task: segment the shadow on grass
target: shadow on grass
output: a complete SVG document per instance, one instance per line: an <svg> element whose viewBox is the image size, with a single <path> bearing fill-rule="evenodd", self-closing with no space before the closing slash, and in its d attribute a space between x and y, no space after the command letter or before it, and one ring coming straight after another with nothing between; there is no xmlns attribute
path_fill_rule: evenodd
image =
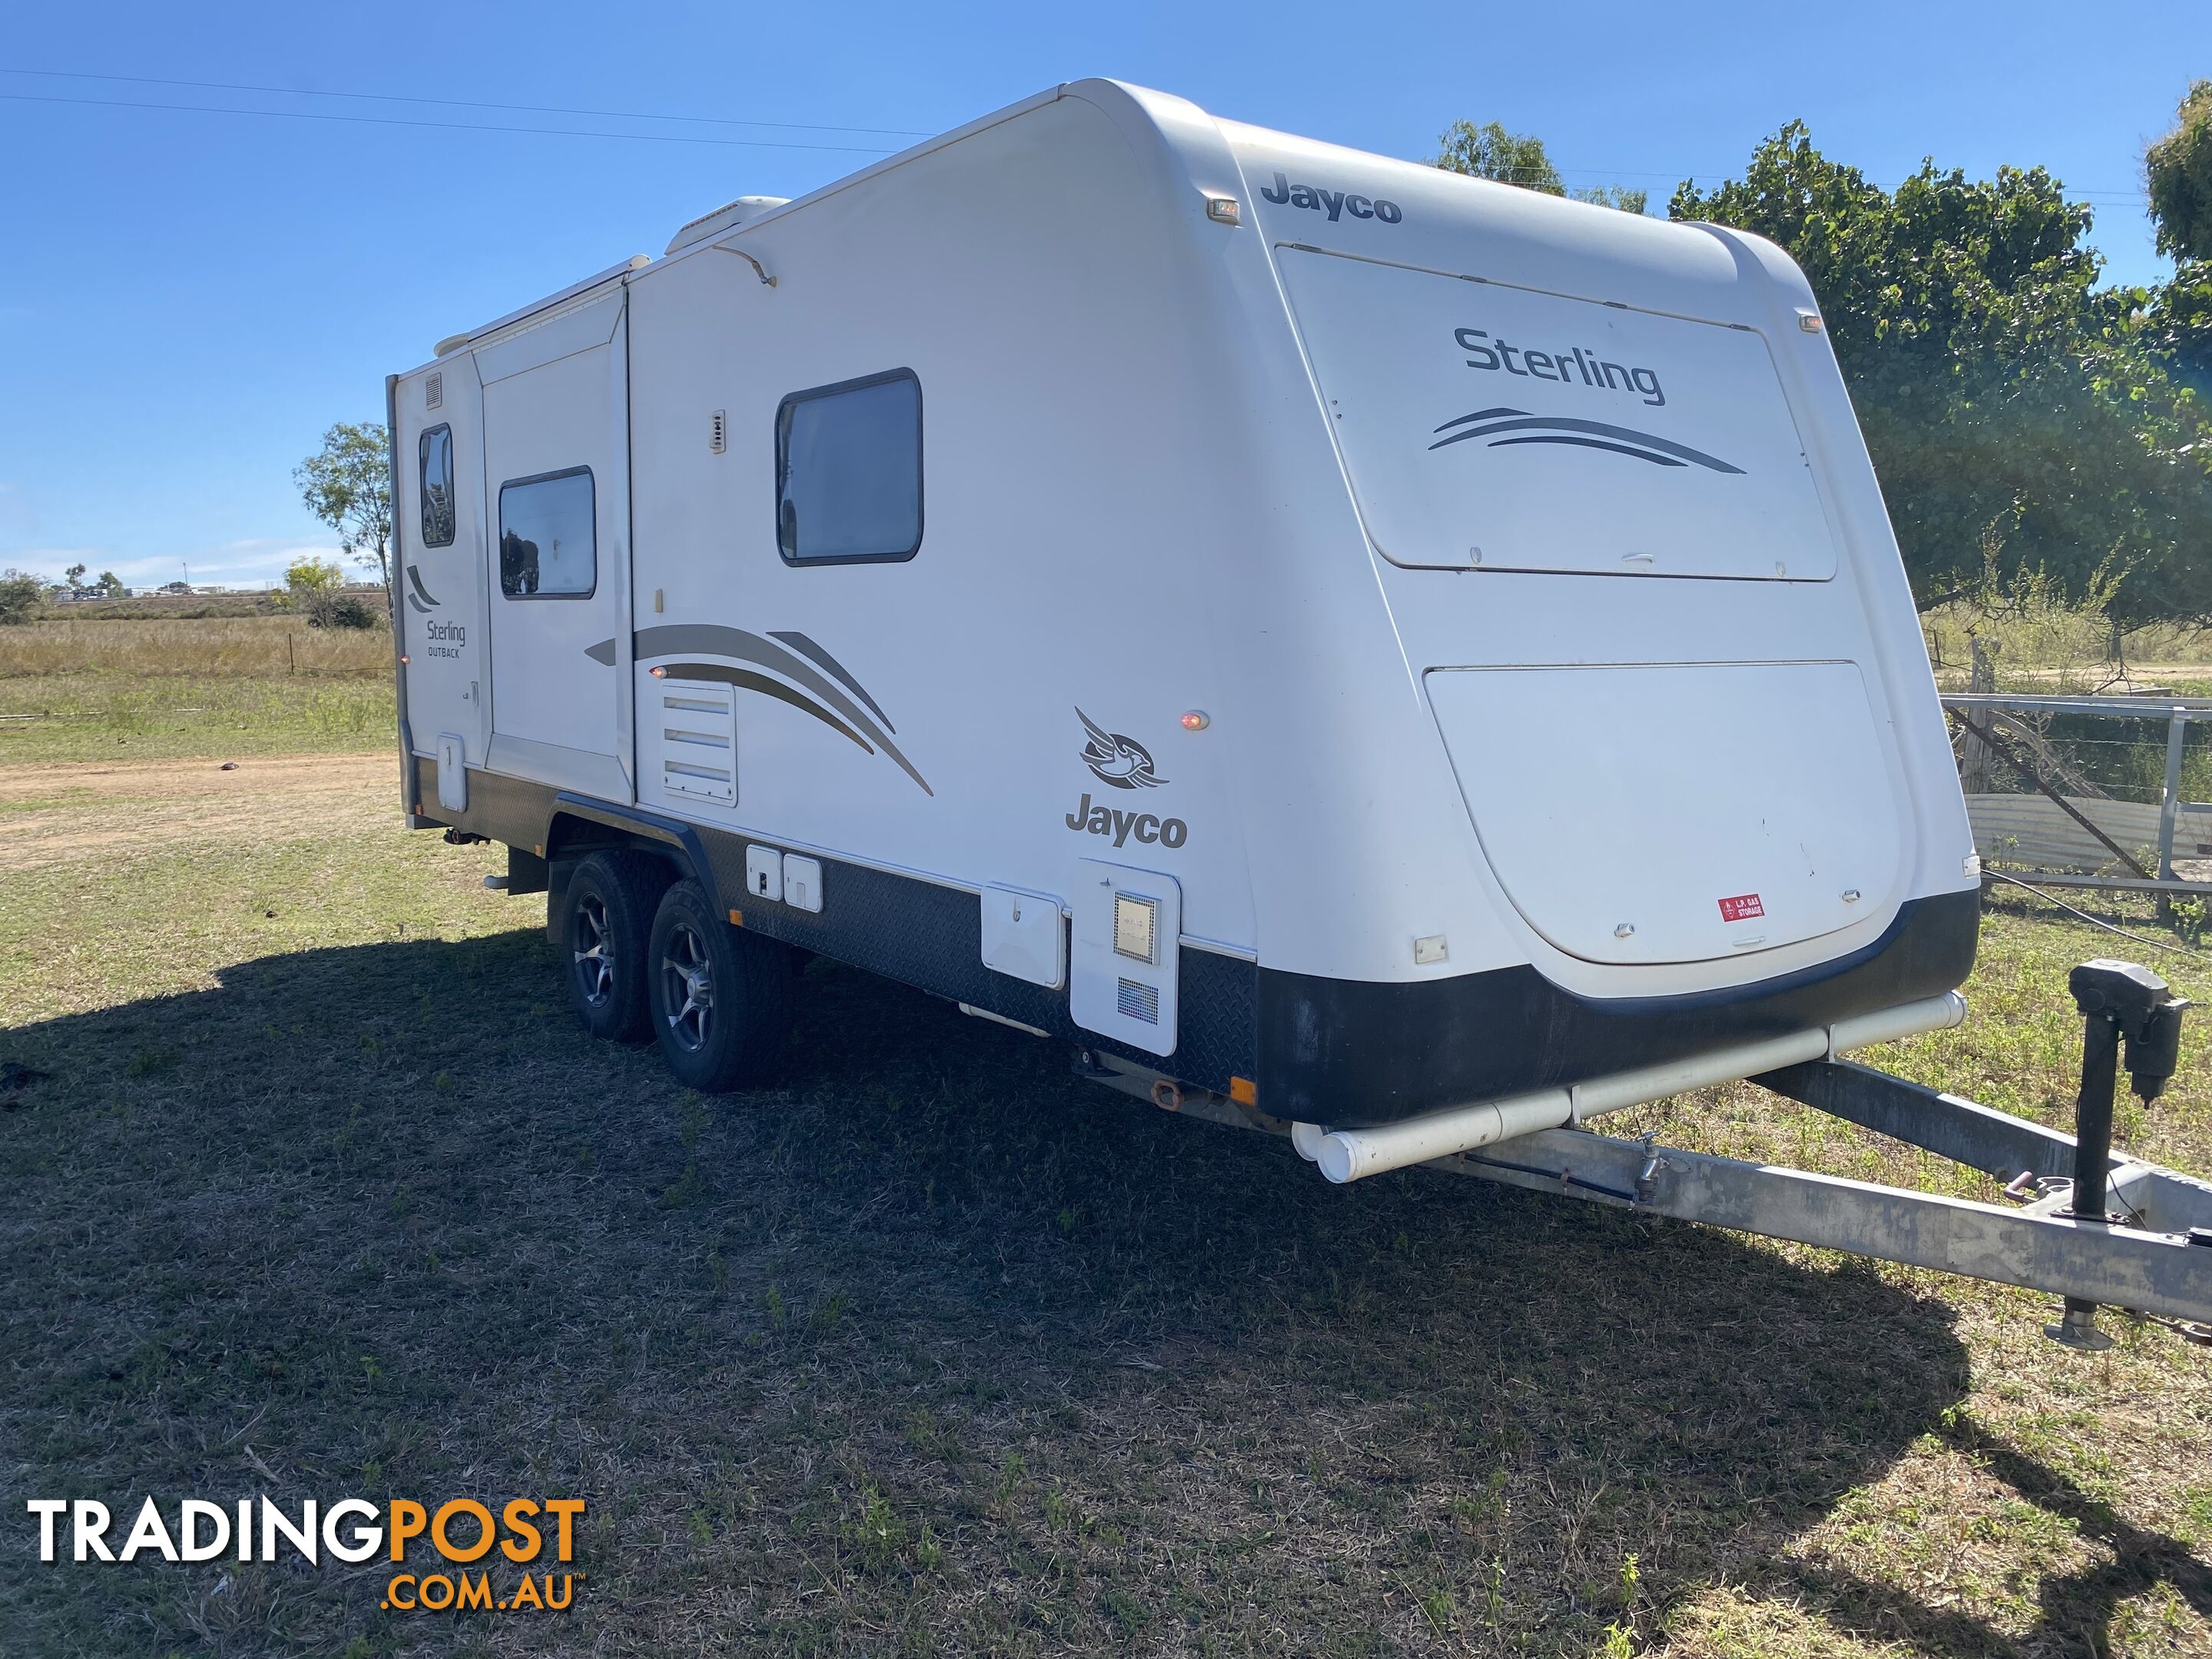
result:
<svg viewBox="0 0 2212 1659"><path fill-rule="evenodd" d="M782 1087L711 1102L672 1086L651 1051L591 1044L569 1024L541 937L520 933L274 957L227 971L218 989L26 1027L0 1053L50 1073L0 1119L10 1268L0 1285L9 1513L26 1493L102 1497L127 1518L143 1493L216 1498L585 1496L584 1591L562 1646L799 1653L1207 1649L1315 1653L1589 1650L1612 1626L1650 1636L1663 1607L1719 1583L1771 1578L1776 1549L1946 1421L1967 1373L1945 1312L1859 1270L1810 1271L1728 1236L1418 1172L1334 1190L1277 1142L1168 1116L1070 1077L1060 1051L867 976L816 964ZM52 1651L544 1650L556 1634L529 1619L380 1612L382 1571L276 1565L44 1567L17 1548L0 1558L0 1618ZM1866 1589L1867 1616L1907 1641L2007 1651L1995 1632ZM2065 1641L2094 1640L2121 1588L2087 1586L2045 1609ZM2011 1452L2022 1488L2060 1492L2059 1478ZM2135 1537L2136 1556L2183 1560L2179 1545Z"/></svg>

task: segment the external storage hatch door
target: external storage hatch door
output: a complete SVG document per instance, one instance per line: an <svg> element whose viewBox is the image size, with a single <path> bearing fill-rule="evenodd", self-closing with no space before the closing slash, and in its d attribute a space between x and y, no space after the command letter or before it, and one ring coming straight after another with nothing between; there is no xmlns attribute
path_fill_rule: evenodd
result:
<svg viewBox="0 0 2212 1659"><path fill-rule="evenodd" d="M1413 567L1822 580L1833 576L1838 554L1767 345L1756 331L1321 252L1284 248L1279 261L1369 537L1387 559Z"/></svg>
<svg viewBox="0 0 2212 1659"><path fill-rule="evenodd" d="M1425 681L1486 857L1514 906L1539 933L1565 953L1601 963L1638 964L1708 960L1784 945L1888 913L1911 838L1896 780L1877 739L1864 684L1854 664L1813 663L1433 670Z"/></svg>

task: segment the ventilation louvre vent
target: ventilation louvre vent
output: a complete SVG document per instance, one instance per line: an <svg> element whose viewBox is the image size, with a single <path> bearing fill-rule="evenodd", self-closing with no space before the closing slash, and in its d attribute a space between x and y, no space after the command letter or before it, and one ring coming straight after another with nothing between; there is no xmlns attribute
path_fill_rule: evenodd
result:
<svg viewBox="0 0 2212 1659"><path fill-rule="evenodd" d="M661 683L662 785L666 793L733 806L737 797L732 688L727 684L665 681Z"/></svg>
<svg viewBox="0 0 2212 1659"><path fill-rule="evenodd" d="M429 374L425 381L425 404L427 409L436 410L442 407L443 397L443 380L441 372Z"/></svg>
<svg viewBox="0 0 2212 1659"><path fill-rule="evenodd" d="M1117 989L1117 1009L1122 1017L1157 1025L1159 1018L1159 993L1158 988L1121 977Z"/></svg>
<svg viewBox="0 0 2212 1659"><path fill-rule="evenodd" d="M726 447L726 410L717 410L710 416L710 430L709 434L710 451L718 455L725 453Z"/></svg>

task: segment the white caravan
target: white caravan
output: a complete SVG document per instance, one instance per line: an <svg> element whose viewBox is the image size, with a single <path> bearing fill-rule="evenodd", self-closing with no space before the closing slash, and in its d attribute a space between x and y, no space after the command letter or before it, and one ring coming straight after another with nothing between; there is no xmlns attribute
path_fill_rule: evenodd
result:
<svg viewBox="0 0 2212 1659"><path fill-rule="evenodd" d="M680 1077L725 1088L773 1065L796 946L869 969L1076 1047L1093 1073L1285 1127L1339 1180L1956 1019L1977 938L1978 867L1906 579L1814 295L1789 258L1754 235L1631 216L1215 119L1180 98L1091 80L1058 87L794 201L741 198L641 257L438 347L435 361L388 382L400 562L401 739L411 822L509 844L513 890L545 890L578 1012L603 1036L655 1034Z"/></svg>

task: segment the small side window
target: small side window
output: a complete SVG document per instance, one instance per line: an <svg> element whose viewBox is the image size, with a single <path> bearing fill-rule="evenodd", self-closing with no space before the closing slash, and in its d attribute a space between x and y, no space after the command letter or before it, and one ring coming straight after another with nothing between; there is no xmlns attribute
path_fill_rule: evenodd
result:
<svg viewBox="0 0 2212 1659"><path fill-rule="evenodd" d="M595 500L592 474L588 468L576 468L503 483L499 495L499 562L501 592L508 598L577 598L591 596L596 586Z"/></svg>
<svg viewBox="0 0 2212 1659"><path fill-rule="evenodd" d="M783 400L776 417L777 541L783 559L794 564L900 561L913 558L921 544L923 526L921 393L913 372L902 369L793 394Z"/></svg>
<svg viewBox="0 0 2212 1659"><path fill-rule="evenodd" d="M419 438L419 495L422 544L428 547L446 547L454 543L456 531L451 427L442 424L425 430Z"/></svg>

